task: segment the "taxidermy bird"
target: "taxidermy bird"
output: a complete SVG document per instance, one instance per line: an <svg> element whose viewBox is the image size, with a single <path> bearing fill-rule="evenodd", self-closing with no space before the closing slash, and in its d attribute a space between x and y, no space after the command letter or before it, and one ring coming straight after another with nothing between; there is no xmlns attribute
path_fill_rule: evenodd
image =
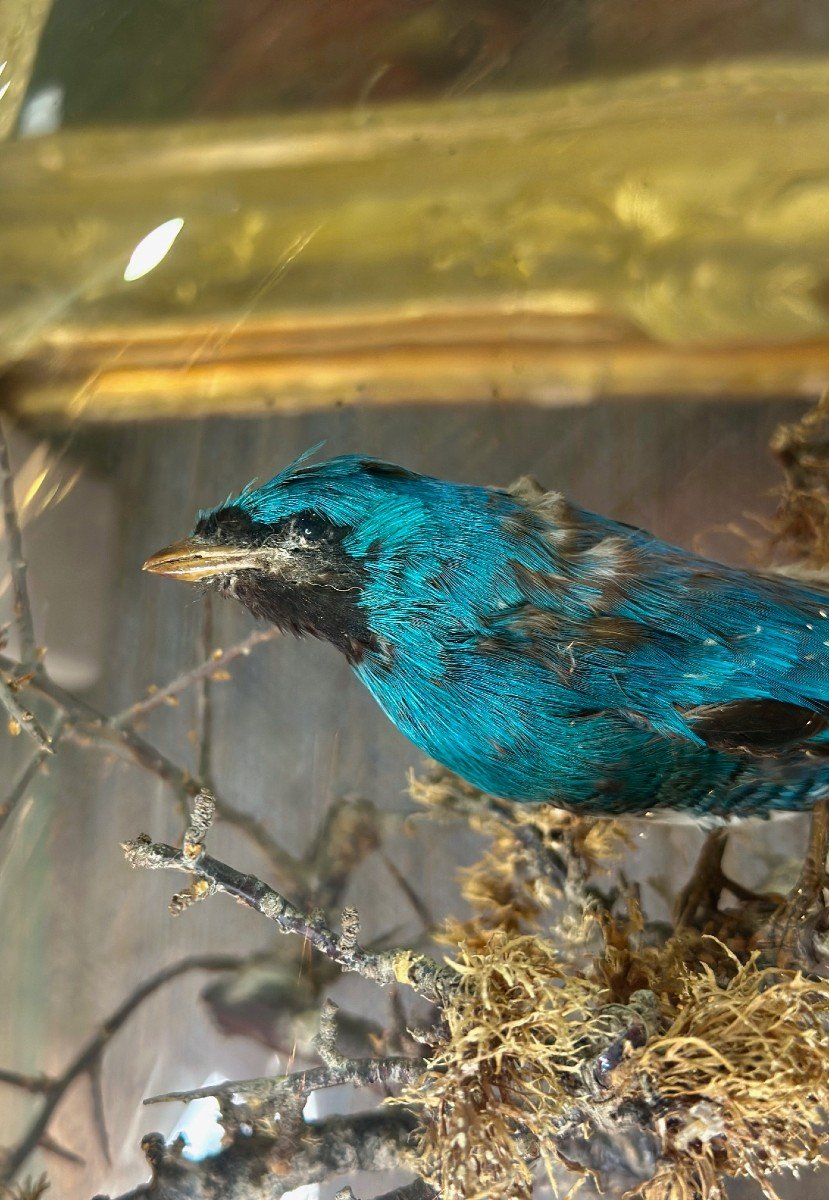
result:
<svg viewBox="0 0 829 1200"><path fill-rule="evenodd" d="M637 528L583 510L525 478L506 490L451 483L358 455L310 463L308 452L270 481L199 515L193 535L148 559L145 570L209 586L284 630L323 638L340 650L393 723L428 755L489 794L524 803L547 802L583 814L684 814L705 819L806 809L829 794L829 598L780 577L729 568L676 548Z"/></svg>

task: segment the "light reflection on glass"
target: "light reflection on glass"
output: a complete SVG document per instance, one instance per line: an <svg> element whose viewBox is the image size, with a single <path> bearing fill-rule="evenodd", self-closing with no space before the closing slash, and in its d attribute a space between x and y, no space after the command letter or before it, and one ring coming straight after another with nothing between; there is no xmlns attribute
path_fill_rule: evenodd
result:
<svg viewBox="0 0 829 1200"><path fill-rule="evenodd" d="M137 244L131 255L123 276L125 282L132 282L146 275L152 270L166 257L184 225L183 218L173 218L156 227Z"/></svg>

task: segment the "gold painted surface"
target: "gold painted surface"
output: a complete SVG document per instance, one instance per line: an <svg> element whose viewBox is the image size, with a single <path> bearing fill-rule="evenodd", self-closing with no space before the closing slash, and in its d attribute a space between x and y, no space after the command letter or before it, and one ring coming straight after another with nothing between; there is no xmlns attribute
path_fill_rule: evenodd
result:
<svg viewBox="0 0 829 1200"><path fill-rule="evenodd" d="M4 89L0 98L0 139L9 136L14 128L26 91L34 64L40 37L52 7L52 0L3 0L0 4L0 62L5 65L0 77L0 89Z"/></svg>
<svg viewBox="0 0 829 1200"><path fill-rule="evenodd" d="M70 134L4 146L0 152L0 356L15 371L6 399L24 413L102 417L314 406L353 401L513 398L549 403L616 392L812 392L829 380L829 61L756 61L601 80L538 92L307 117ZM136 243L156 225L178 215L185 225L167 258L143 279L124 284L122 272Z"/></svg>
<svg viewBox="0 0 829 1200"><path fill-rule="evenodd" d="M23 416L51 421L125 421L163 416L183 418L216 413L238 415L273 412L294 413L359 405L493 401L525 401L548 406L583 404L604 396L629 401L645 395L755 400L760 395L792 398L819 394L829 379L829 349L824 341L777 347L675 348L636 342L614 346L565 346L554 343L533 348L512 345L456 346L415 352L405 349L342 355L221 362L205 366L104 369L83 379L12 380L5 390L5 403Z"/></svg>

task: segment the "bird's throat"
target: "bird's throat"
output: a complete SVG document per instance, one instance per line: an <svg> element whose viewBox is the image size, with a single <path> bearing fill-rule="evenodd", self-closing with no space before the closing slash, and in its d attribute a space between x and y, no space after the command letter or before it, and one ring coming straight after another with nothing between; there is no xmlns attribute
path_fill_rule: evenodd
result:
<svg viewBox="0 0 829 1200"><path fill-rule="evenodd" d="M244 571L229 579L219 590L236 598L257 618L269 621L285 631L300 636L310 635L327 641L343 652L351 665L359 663L368 651L376 648L377 640L368 625L366 614L361 604L362 584L355 569L347 575L338 575L323 583L297 583L259 571Z"/></svg>

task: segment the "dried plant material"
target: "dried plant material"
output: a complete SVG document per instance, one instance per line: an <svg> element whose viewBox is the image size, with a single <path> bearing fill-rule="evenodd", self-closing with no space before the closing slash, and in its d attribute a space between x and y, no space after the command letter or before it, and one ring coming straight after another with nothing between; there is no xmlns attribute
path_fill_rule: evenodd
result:
<svg viewBox="0 0 829 1200"><path fill-rule="evenodd" d="M410 771L408 779L408 790L411 797L416 803L436 812L442 811L449 814L459 813L473 817L477 811L481 816L485 815L485 806L477 803L484 795L475 787L437 764L433 765L423 776Z"/></svg>
<svg viewBox="0 0 829 1200"><path fill-rule="evenodd" d="M546 933L540 928L557 890L521 832L530 826L542 845L563 859L567 876L583 880L625 844L612 822L585 821L548 809L507 811L449 775L414 783L415 798L439 810L459 811L494 840L480 861L461 873L462 892L474 911L472 920L448 925L443 940L459 944L455 965L464 983L442 1012L449 1033L424 1076L406 1097L420 1102L424 1129L419 1167L446 1200L494 1200L532 1196L534 1171L539 1160L570 1165L557 1143L572 1124L623 1134L634 1112L640 1128L655 1134L661 1147L660 1168L637 1192L644 1200L721 1200L726 1177L749 1177L772 1198L771 1175L818 1161L821 1123L829 1110L829 1043L823 1025L829 987L797 975L760 969L756 955L746 960L751 932L736 926L742 962L725 943L689 927L663 941L647 929L635 900L621 917L595 904L581 911L581 924L598 923L604 944L597 958L569 961L562 923Z"/></svg>
<svg viewBox="0 0 829 1200"><path fill-rule="evenodd" d="M572 857L580 862L587 876L606 870L632 847L630 833L624 822L616 819L581 816L548 805L534 806L514 804L511 816L518 826L529 825L538 830L546 840L565 845Z"/></svg>
<svg viewBox="0 0 829 1200"><path fill-rule="evenodd" d="M750 1177L773 1199L772 1175L819 1163L823 1121L829 1116L829 983L760 967L757 954L742 963L721 942L688 931L660 946L643 944L645 929L634 904L625 920L602 919L605 948L588 978L570 971L549 939L500 929L461 944L454 966L464 983L443 1008L447 1036L423 1076L404 1096L419 1105L424 1129L417 1166L445 1200L502 1200L531 1196L537 1161L573 1167L557 1146L562 1136L576 1127L623 1134L634 1125L657 1136L661 1150L658 1171L633 1194L643 1200L722 1200L726 1178Z"/></svg>
<svg viewBox="0 0 829 1200"><path fill-rule="evenodd" d="M603 988L593 981L565 976L552 945L541 938L493 930L485 948L461 944L454 964L463 984L443 1010L449 1034L421 1080L404 1095L422 1105L425 1123L419 1166L445 1200L493 1200L531 1196L534 1162L555 1131L555 1122L572 1105L580 1067L599 1043L606 1042L613 1032L606 1014L602 1012Z"/></svg>
<svg viewBox="0 0 829 1200"><path fill-rule="evenodd" d="M829 389L799 422L780 426L772 437L771 448L783 468L785 480L774 521L772 547L783 551L786 557L803 569L821 570L829 566L829 489L827 485L829 461Z"/></svg>
<svg viewBox="0 0 829 1200"><path fill-rule="evenodd" d="M581 930L585 899L582 890L585 881L620 858L631 842L623 824L615 820L581 817L551 806L528 806L493 799L440 767L424 778L410 777L409 785L411 797L435 813L460 813L473 829L491 836L491 846L477 863L458 872L461 889L475 916L467 923L450 922L444 940L454 944L494 929L515 932L537 929L544 913L548 912L554 899L565 893L578 911L577 924Z"/></svg>
<svg viewBox="0 0 829 1200"><path fill-rule="evenodd" d="M663 1146L664 1162L661 1170L640 1192L645 1200L719 1200L725 1176L754 1178L768 1198L776 1196L768 1176L819 1162L823 1123L829 1113L829 983L796 973L761 968L756 952L743 962L720 940L687 929L660 946L636 946L643 927L634 913L630 923L603 920L605 951L596 964L596 976L618 1003L627 1003L636 990L645 988L655 995L660 1007L660 1033L624 1061L612 1080L619 1094L649 1109Z"/></svg>
<svg viewBox="0 0 829 1200"><path fill-rule="evenodd" d="M574 856L580 859L589 873L602 868L621 857L625 849L630 847L630 836L623 822L613 819L579 816L551 805L529 805L494 799L442 767L434 767L426 776L409 775L409 794L415 802L434 811L462 814L472 826L482 832L493 833L502 828L532 827L548 842L568 843Z"/></svg>
<svg viewBox="0 0 829 1200"><path fill-rule="evenodd" d="M473 910L475 917L463 927L471 938L475 932L497 929L514 933L536 925L541 914L550 905L552 898L551 888L547 880L535 874L529 875L524 867L521 848L509 833L503 832L494 837L492 846L475 864L457 871L462 894ZM455 924L450 923L451 932L445 940L456 944L461 940Z"/></svg>
<svg viewBox="0 0 829 1200"><path fill-rule="evenodd" d="M768 1176L820 1162L823 1123L829 1113L829 1043L825 1018L829 1007L829 985L802 977L759 968L756 954L742 965L732 955L730 976L723 981L708 965L684 967L679 976L680 987L672 1018L661 1036L652 1039L620 1068L618 1085L633 1088L652 1104L665 1151L665 1169L641 1189L644 1200L714 1200L722 1194L723 1177L749 1177L758 1183L767 1197L777 1196Z"/></svg>

